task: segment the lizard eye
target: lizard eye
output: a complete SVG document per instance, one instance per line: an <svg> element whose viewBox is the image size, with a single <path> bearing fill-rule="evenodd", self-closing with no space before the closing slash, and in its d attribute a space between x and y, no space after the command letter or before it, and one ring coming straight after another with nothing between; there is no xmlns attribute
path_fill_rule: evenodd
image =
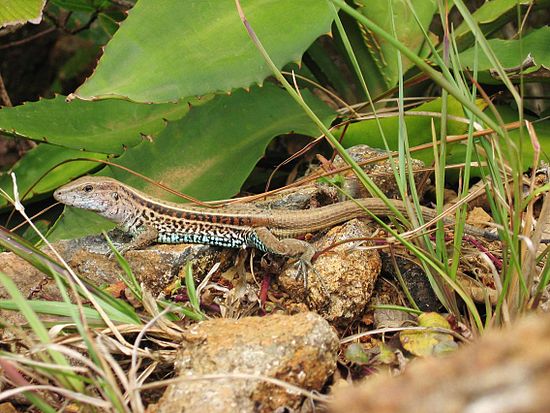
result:
<svg viewBox="0 0 550 413"><path fill-rule="evenodd" d="M113 191L112 196L115 200L118 200L119 199L119 195L118 192L114 192Z"/></svg>
<svg viewBox="0 0 550 413"><path fill-rule="evenodd" d="M91 192L93 190L93 186L91 185L87 185L83 187L83 190L86 192Z"/></svg>

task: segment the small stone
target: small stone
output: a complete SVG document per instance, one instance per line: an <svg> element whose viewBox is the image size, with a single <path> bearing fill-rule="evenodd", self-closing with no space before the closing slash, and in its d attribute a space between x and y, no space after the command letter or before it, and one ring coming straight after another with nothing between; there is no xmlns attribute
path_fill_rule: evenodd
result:
<svg viewBox="0 0 550 413"><path fill-rule="evenodd" d="M468 214L467 218L466 223L477 227L485 227L494 221L493 220L492 217L483 209L479 207L474 207Z"/></svg>
<svg viewBox="0 0 550 413"><path fill-rule="evenodd" d="M147 413L204 412L272 412L283 406L294 410L300 406L303 396L280 386L262 380L261 376L271 377L307 390L321 390L327 380L335 370L339 344L337 336L328 323L316 314L309 312L295 315L273 315L265 317L249 317L238 320L228 319L209 320L190 327L184 335L182 346L176 361L177 376L191 378L169 386L159 402L148 407ZM222 375L226 374L227 378L200 380L194 380L209 374ZM231 375L238 373L256 376L259 378L239 378Z"/></svg>

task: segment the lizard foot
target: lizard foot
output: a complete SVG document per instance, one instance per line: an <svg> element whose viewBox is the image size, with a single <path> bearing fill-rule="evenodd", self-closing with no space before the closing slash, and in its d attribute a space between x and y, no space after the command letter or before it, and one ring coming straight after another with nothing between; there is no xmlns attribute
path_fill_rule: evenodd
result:
<svg viewBox="0 0 550 413"><path fill-rule="evenodd" d="M295 277L296 281L303 280L303 285L306 299L310 300L309 299L309 275L313 274L315 282L318 284L319 288L326 297L330 297L328 291L324 283L321 275L313 265L311 261L311 257L306 256L305 259L302 255L294 265L296 269Z"/></svg>

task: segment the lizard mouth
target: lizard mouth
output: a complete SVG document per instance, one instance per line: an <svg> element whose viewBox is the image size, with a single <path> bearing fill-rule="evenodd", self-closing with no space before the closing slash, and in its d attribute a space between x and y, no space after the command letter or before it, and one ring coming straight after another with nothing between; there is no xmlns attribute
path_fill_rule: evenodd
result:
<svg viewBox="0 0 550 413"><path fill-rule="evenodd" d="M61 198L62 193L59 189L57 190L55 190L53 194L54 199L55 199L60 202L62 202L62 196Z"/></svg>
<svg viewBox="0 0 550 413"><path fill-rule="evenodd" d="M59 189L55 191L54 190L53 196L55 200L64 204L73 206L75 202L70 202L72 201L71 197L66 194L63 190Z"/></svg>
<svg viewBox="0 0 550 413"><path fill-rule="evenodd" d="M62 203L67 203L68 200L63 196L63 190L62 192L59 188L58 190L55 190L53 194L54 199Z"/></svg>

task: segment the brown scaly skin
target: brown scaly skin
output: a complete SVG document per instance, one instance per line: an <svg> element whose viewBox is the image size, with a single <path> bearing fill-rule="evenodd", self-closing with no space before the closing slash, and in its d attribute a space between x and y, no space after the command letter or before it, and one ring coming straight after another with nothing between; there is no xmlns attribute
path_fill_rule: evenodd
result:
<svg viewBox="0 0 550 413"><path fill-rule="evenodd" d="M207 208L167 202L149 196L112 178L87 176L80 178L56 190L54 194L55 199L65 204L92 211L118 224L125 230L133 234L135 238L130 248L143 247L153 242L166 243L200 243L218 246L237 248L251 246L263 251L285 256L300 257L305 261L309 261L315 252L310 244L295 238L305 234L328 228L351 219L370 216L365 208L373 214L383 216L395 214L382 200L374 198L365 198L302 211L278 210L262 210L247 205L222 208ZM493 240L497 238L494 234L465 224L464 233ZM422 213L425 220L431 220L438 214L433 210L422 206ZM401 200L390 200L396 210L406 214L406 207ZM453 224L454 220L448 216L441 219L447 224Z"/></svg>

